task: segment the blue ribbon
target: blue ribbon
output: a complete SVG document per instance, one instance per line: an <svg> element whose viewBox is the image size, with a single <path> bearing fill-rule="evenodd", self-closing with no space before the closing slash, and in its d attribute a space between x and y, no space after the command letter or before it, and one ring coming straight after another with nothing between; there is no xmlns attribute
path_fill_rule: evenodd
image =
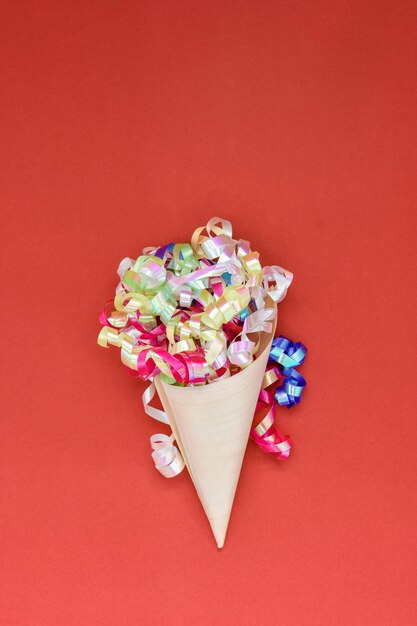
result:
<svg viewBox="0 0 417 626"><path fill-rule="evenodd" d="M162 259L163 259L165 254L167 250L171 253L172 253L175 245L174 243L170 243L163 246L159 248L155 251L154 255Z"/></svg>
<svg viewBox="0 0 417 626"><path fill-rule="evenodd" d="M294 343L290 340L282 336L274 339L269 357L272 360L282 365L283 382L281 386L276 389L275 398L278 404L290 408L301 401L301 395L306 385L306 381L295 368L302 364L307 354L307 348L300 342Z"/></svg>

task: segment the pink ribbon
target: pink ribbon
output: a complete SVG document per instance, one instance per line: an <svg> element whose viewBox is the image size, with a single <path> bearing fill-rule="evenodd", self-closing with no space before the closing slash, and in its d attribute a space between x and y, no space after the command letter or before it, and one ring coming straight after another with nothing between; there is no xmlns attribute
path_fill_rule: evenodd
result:
<svg viewBox="0 0 417 626"><path fill-rule="evenodd" d="M266 415L258 425L251 430L251 437L263 451L271 454L276 458L284 460L289 457L292 444L288 436L283 433L278 428L276 424L276 405L273 394L266 389L262 389L260 393L256 408L256 412L268 407L268 411Z"/></svg>

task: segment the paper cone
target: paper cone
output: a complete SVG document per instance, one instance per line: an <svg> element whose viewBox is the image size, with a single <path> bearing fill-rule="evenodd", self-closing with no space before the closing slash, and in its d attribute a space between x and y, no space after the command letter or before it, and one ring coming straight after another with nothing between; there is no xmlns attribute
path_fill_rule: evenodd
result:
<svg viewBox="0 0 417 626"><path fill-rule="evenodd" d="M158 376L155 380L155 384L177 442L211 526L218 548L223 547L237 485L259 393L261 387L276 324L275 318L272 333L262 333L257 359L248 367L232 377L205 386L189 387L178 387L164 383Z"/></svg>

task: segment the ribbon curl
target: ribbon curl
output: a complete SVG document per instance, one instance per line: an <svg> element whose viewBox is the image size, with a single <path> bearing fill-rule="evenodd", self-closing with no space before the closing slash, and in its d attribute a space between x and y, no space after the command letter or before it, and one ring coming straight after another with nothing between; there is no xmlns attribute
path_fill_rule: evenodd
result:
<svg viewBox="0 0 417 626"><path fill-rule="evenodd" d="M296 368L304 362L307 352L307 348L300 342L295 343L284 337L281 336L273 340L270 355L270 359L282 365L283 366L282 373L284 378L282 386L277 389L275 394L275 398L279 405L290 408L301 401L301 395L306 385L306 381L299 373Z"/></svg>
<svg viewBox="0 0 417 626"><path fill-rule="evenodd" d="M263 451L271 454L275 457L283 460L289 457L292 444L288 436L284 435L277 427L275 422L276 418L276 407L273 395L264 389L260 393L256 411L267 406L269 409L267 414L262 420L251 432L251 437Z"/></svg>
<svg viewBox="0 0 417 626"><path fill-rule="evenodd" d="M183 470L185 465L182 457L176 446L173 445L174 435L168 436L164 434L153 434L150 439L151 445L153 449L152 456L157 470L165 477L170 478L178 475Z"/></svg>

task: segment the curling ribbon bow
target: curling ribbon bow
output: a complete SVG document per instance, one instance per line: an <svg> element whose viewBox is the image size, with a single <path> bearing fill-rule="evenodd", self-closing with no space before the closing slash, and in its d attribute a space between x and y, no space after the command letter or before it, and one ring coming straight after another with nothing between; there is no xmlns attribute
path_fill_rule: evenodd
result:
<svg viewBox="0 0 417 626"><path fill-rule="evenodd" d="M265 390L261 390L256 410L258 410L264 406L269 406L268 413L258 425L252 430L251 435L252 438L262 450L271 454L276 458L285 459L289 456L292 445L289 438L280 431L275 424L276 414L276 410L273 395Z"/></svg>
<svg viewBox="0 0 417 626"><path fill-rule="evenodd" d="M151 455L154 461L155 467L164 477L170 478L178 475L184 469L185 465L183 458L177 447L173 445L174 439L174 434L168 435L158 433L151 436L150 441L153 451ZM145 391L142 397L143 406L146 413L153 418L166 424L170 424L165 412L150 405L151 401L155 395L156 389L153 381Z"/></svg>
<svg viewBox="0 0 417 626"><path fill-rule="evenodd" d="M251 432L251 437L263 451L270 453L275 457L283 460L288 458L292 445L291 440L279 430L276 424L276 404L285 405L290 408L301 401L301 394L306 385L306 381L295 368L302 364L307 354L307 349L301 342L295 343L283 336L273 339L269 358L270 362L276 362L283 366L281 374L277 366L268 367L264 376L263 387L260 393L256 411L268 407L268 412L262 420ZM276 388L274 395L266 389L282 378L282 384Z"/></svg>

